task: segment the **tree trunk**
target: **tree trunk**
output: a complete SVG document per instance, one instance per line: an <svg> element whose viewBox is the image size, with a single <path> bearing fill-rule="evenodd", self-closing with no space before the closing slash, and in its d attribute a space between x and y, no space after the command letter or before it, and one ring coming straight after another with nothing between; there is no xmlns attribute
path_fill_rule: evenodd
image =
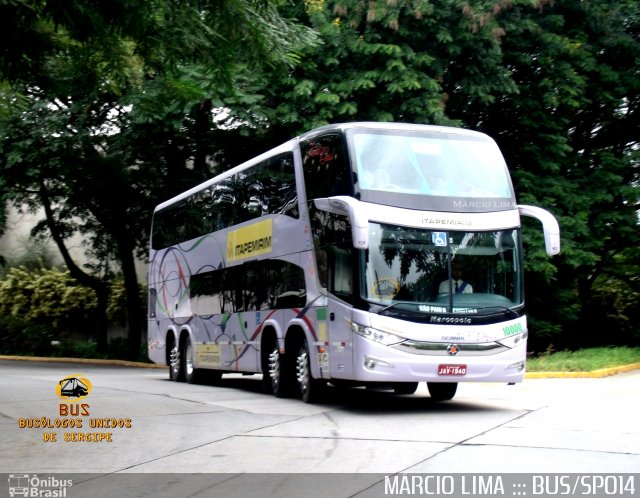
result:
<svg viewBox="0 0 640 498"><path fill-rule="evenodd" d="M89 287L96 293L97 303L95 330L96 345L98 353L106 353L108 349L108 344L107 333L108 329L107 308L110 290L108 285L99 279L85 272L75 263L66 247L55 217L47 189L43 181L40 186L39 195L45 211L47 225L52 236L72 277L82 285Z"/></svg>
<svg viewBox="0 0 640 498"><path fill-rule="evenodd" d="M134 257L134 252L130 234L123 233L118 235L116 242L124 280L126 295L126 305L128 328L128 342L129 350L128 352L130 360L139 360L142 340L142 333L144 324L143 305L140 294Z"/></svg>

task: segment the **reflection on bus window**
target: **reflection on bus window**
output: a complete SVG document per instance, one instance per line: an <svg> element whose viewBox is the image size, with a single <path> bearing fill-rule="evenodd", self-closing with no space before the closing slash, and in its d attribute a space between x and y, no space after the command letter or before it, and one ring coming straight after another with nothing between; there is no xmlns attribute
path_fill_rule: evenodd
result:
<svg viewBox="0 0 640 498"><path fill-rule="evenodd" d="M493 141L477 137L445 135L432 136L421 134L392 134L368 131L353 134L357 175L360 189L456 197L508 198L513 194L505 163L499 150Z"/></svg>
<svg viewBox="0 0 640 498"><path fill-rule="evenodd" d="M522 302L521 285L519 278L519 254L516 230L477 232L447 232L448 244L444 246L434 244L433 232L422 229L383 224L371 223L369 246L364 263L365 267L366 284L362 290L364 299L385 304L401 301L417 303L449 303L449 292L441 292L442 288L456 289L453 272L457 268L462 269L469 287L473 292L461 292L454 296L454 301L481 307L518 305ZM441 287L444 281L447 286Z"/></svg>
<svg viewBox="0 0 640 498"><path fill-rule="evenodd" d="M192 275L189 287L191 311L195 315L205 316L223 313L228 313L297 307L303 307L306 301L306 293L303 269L286 261L264 260L249 263L239 266L220 269Z"/></svg>

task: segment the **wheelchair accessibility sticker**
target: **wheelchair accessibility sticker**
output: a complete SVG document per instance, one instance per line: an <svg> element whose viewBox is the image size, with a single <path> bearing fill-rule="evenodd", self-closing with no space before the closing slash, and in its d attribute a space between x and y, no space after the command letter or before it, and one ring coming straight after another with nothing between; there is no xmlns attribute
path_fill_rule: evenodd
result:
<svg viewBox="0 0 640 498"><path fill-rule="evenodd" d="M432 235L432 240L433 244L437 247L446 247L447 243L447 241L446 232L433 232Z"/></svg>

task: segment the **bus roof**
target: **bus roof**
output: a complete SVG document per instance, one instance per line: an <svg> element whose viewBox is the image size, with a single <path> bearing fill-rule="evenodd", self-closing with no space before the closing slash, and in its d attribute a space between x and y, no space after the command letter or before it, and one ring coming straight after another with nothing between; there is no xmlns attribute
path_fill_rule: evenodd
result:
<svg viewBox="0 0 640 498"><path fill-rule="evenodd" d="M462 128L434 125L410 123L392 122L368 122L355 122L331 124L320 127L309 131L298 137L299 141L332 131L345 131L351 129L387 130L410 131L424 131L432 133L440 133L466 135L483 136L488 137L483 133Z"/></svg>
<svg viewBox="0 0 640 498"><path fill-rule="evenodd" d="M295 138L283 144L265 152L241 164L223 172L204 182L157 205L154 210L154 213L168 206L187 198L196 193L207 188L223 179L235 174L274 155L293 150L293 147L297 140Z"/></svg>
<svg viewBox="0 0 640 498"><path fill-rule="evenodd" d="M293 150L296 142L308 139L333 131L344 132L350 129L388 130L409 131L422 131L432 133L453 134L471 136L481 136L490 139L487 135L476 131L460 128L434 125L391 122L368 122L356 122L329 124L309 131L259 155L204 182L157 205L154 213L186 198L216 183L274 155Z"/></svg>

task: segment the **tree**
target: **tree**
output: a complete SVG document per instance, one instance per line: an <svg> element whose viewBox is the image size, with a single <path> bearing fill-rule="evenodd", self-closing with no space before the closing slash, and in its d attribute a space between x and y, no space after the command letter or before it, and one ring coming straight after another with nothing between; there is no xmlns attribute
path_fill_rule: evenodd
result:
<svg viewBox="0 0 640 498"><path fill-rule="evenodd" d="M548 207L561 221L563 255L550 260L546 256L539 226L524 220L524 238L527 251L527 295L533 333L531 345L542 350L551 343L564 348L608 340L606 333L587 340L584 332L596 313L603 315L597 321L605 323L604 313L593 293L594 283L606 276L623 275L620 266L633 268L638 259L628 249L638 246L638 87L640 83L639 8L638 2L602 0L592 2L492 1L427 3L338 0L324 3L309 3L305 14L297 14L322 34L325 43L304 52L304 63L266 88L270 109L264 142L271 143L325 123L356 120L406 121L457 125L485 131L499 142L512 171L519 201ZM630 320L622 336L627 338L634 332Z"/></svg>
<svg viewBox="0 0 640 498"><path fill-rule="evenodd" d="M152 206L197 179L210 175L208 133L213 126L212 108L229 100L253 99L243 78L258 68L295 62L295 48L314 41L312 32L281 17L274 2L146 2L137 4L118 0L104 4L83 1L61 2L51 0L44 2L13 2L0 5L4 41L0 49L1 77L11 85L2 88L0 107L2 125L0 169L13 183L4 186L4 193L14 202L31 210L44 205L47 214L46 227L59 247L73 276L95 289L100 306L106 306L102 279L79 268L66 252L65 241L74 231L86 235L95 254L113 254L123 272L127 294L129 337L132 357L138 353L143 321L134 262L134 251L144 246ZM106 337L104 329L98 335L99 346L104 349ZM22 43L24 51L13 50Z"/></svg>
<svg viewBox="0 0 640 498"><path fill-rule="evenodd" d="M518 93L487 106L478 105L468 109L475 118L473 125L495 136L509 160L521 202L547 205L559 218L562 230L563 254L553 261L555 272L535 254L530 255L528 289L530 310L541 339L561 347L610 343L611 336L598 329L590 338L587 333L593 323L605 323L606 310L594 294L594 283L600 278L617 274L621 253L630 255L625 265L638 265L627 249L639 246L638 215L638 136L635 132L640 126L640 77L639 7L637 3L602 0L597 2L570 1L552 4L539 11L517 7L505 13L504 65L511 68ZM620 336L630 338L635 332L628 325ZM549 295L549 284L556 290Z"/></svg>
<svg viewBox="0 0 640 498"><path fill-rule="evenodd" d="M127 276L129 294L134 295L130 254L144 249L152 206L211 175L318 125L340 121L371 120L450 124L486 131L498 141L511 168L520 202L547 206L561 221L564 254L550 261L544 254L539 227L524 226L528 270L527 291L535 347L577 345L586 335L574 333L597 318L604 282L637 286L632 273L637 264L638 228L638 164L639 6L636 1L464 0L422 1L356 0L300 1L292 5L257 2L109 2L107 7L78 0L58 1L1 4L0 69L12 87L2 86L0 160L6 191L15 200L37 206L46 192L63 240L74 230L89 234L93 250L117 258ZM627 299L604 299L625 310L617 322L631 328L635 293ZM133 297L128 308L133 319L141 306ZM130 324L134 343L141 320ZM316 45L311 29L317 30L323 43ZM289 23L280 13L300 21Z"/></svg>

